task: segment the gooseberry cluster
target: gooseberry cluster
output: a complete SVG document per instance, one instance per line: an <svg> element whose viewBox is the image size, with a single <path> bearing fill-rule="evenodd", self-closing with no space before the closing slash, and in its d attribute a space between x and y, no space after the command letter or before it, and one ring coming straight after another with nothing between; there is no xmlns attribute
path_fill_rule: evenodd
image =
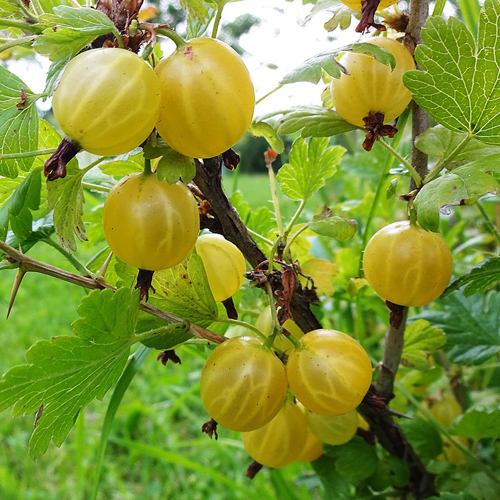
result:
<svg viewBox="0 0 500 500"><path fill-rule="evenodd" d="M243 443L250 456L258 463L274 468L283 467L295 461L310 461L321 456L321 443L342 444L350 440L356 432L358 425L358 416L356 410L369 389L372 379L372 368L368 356L360 344L347 334L333 330L315 330L302 336L296 347L288 351L286 365L273 348L252 336L235 337L224 342L214 350L207 360L203 369L200 382L201 399L205 408L214 421L231 430L241 431Z"/></svg>
<svg viewBox="0 0 500 500"><path fill-rule="evenodd" d="M93 49L80 54L68 63L54 92L53 109L56 120L63 131L72 141L89 152L100 155L117 155L126 153L141 145L155 128L169 146L183 155L196 158L206 158L216 156L226 151L242 137L251 122L255 101L253 85L248 71L238 54L226 44L211 38L198 38L180 45L174 53L160 62L155 70L143 59L134 53L125 50L110 48Z"/></svg>

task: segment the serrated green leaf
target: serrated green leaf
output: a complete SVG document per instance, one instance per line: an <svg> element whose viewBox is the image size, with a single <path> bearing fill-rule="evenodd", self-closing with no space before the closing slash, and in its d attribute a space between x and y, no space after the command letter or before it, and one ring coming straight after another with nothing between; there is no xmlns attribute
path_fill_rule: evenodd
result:
<svg viewBox="0 0 500 500"><path fill-rule="evenodd" d="M129 156L126 160L114 160L102 162L98 166L102 173L113 176L123 176L128 175L132 173L139 172L143 171L144 167L144 155L141 153Z"/></svg>
<svg viewBox="0 0 500 500"><path fill-rule="evenodd" d="M433 425L427 421L420 418L415 418L415 420L407 420L401 419L400 424L406 437L415 450L422 459L429 459L437 457L442 451L442 440L440 434Z"/></svg>
<svg viewBox="0 0 500 500"><path fill-rule="evenodd" d="M500 27L500 2L496 0L486 0L481 14L477 45L473 36L463 23L454 17L450 17L447 22L438 16L433 16L428 19L421 34L425 45L418 45L415 55L417 61L423 71L412 70L406 73L403 78L405 85L412 91L414 100L438 122L453 131L470 133L485 143L500 146L500 67L498 63L500 56L500 41L498 34Z"/></svg>
<svg viewBox="0 0 500 500"><path fill-rule="evenodd" d="M312 196L315 192L323 186L326 179L334 175L336 171L336 167L345 151L341 146L328 147L329 138L311 138L308 145L305 139L299 138L293 144L289 159L290 163L281 167L278 173L277 178L281 185L281 189L285 195L294 200L306 200Z"/></svg>
<svg viewBox="0 0 500 500"><path fill-rule="evenodd" d="M485 438L497 438L500 434L500 409L496 409L480 411L475 409L468 411L464 414L459 416L453 425L451 432L457 435L465 437L476 441Z"/></svg>
<svg viewBox="0 0 500 500"><path fill-rule="evenodd" d="M342 217L332 215L326 218L322 218L315 216L309 226L312 231L320 235L330 237L342 241L351 238L356 234L357 228L357 222L353 219L346 219Z"/></svg>
<svg viewBox="0 0 500 500"><path fill-rule="evenodd" d="M441 176L424 186L419 192L415 200L419 223L425 229L437 231L439 226L439 210L446 210L447 206L470 205L482 196L488 193L497 191L500 187L494 176L490 175L491 171L496 174L500 174L500 153L467 164Z"/></svg>
<svg viewBox="0 0 500 500"><path fill-rule="evenodd" d="M39 121L38 134L38 150L50 149L54 149L58 147L61 141L61 136L54 127L44 120L40 119ZM45 163L49 158L51 154L36 156L33 163L32 168L43 167Z"/></svg>
<svg viewBox="0 0 500 500"><path fill-rule="evenodd" d="M66 177L49 182L47 186L48 192L48 208L54 210L54 223L58 239L62 247L68 251L75 251L77 247L75 239L75 234L80 241L87 241L85 229L82 217L84 212L83 207L85 200L82 185L82 179L87 170L78 168L77 160L73 159L67 165L67 173Z"/></svg>
<svg viewBox="0 0 500 500"><path fill-rule="evenodd" d="M38 168L33 170L16 188L8 200L0 210L0 239L5 240L10 223L15 235L22 239L26 237L32 230L32 219L31 210L38 210L40 203L41 181L41 169ZM21 219L16 225L16 219Z"/></svg>
<svg viewBox="0 0 500 500"><path fill-rule="evenodd" d="M72 54L70 53L60 59L53 61L47 73L46 82L44 90L44 95L52 95L57 81L61 73L65 67L67 63L71 60Z"/></svg>
<svg viewBox="0 0 500 500"><path fill-rule="evenodd" d="M20 238L13 232L8 234L6 241L6 243L15 248L18 249L20 248L23 253L27 253L30 249L40 241L50 238L55 232L52 215L50 212L48 215L32 223L29 229L29 233Z"/></svg>
<svg viewBox="0 0 500 500"><path fill-rule="evenodd" d="M270 114L260 118L262 120L278 115L283 115L278 121L276 127L277 133L281 135L292 134L301 130L301 137L329 137L351 131L356 129L357 127L347 122L335 111L319 106L298 106L294 108Z"/></svg>
<svg viewBox="0 0 500 500"><path fill-rule="evenodd" d="M420 370L427 370L433 367L433 364L429 361L430 353L435 351L441 347L446 343L446 336L443 331L430 325L428 321L422 320L417 320L405 328L404 339L404 346L402 354L402 359L405 365Z"/></svg>
<svg viewBox="0 0 500 500"><path fill-rule="evenodd" d="M468 297L476 293L483 293L490 289L500 282L500 257L494 257L482 261L474 267L467 273L463 275L455 281L448 287L443 295L443 297L459 289L465 285L467 285L463 291L464 296Z"/></svg>
<svg viewBox="0 0 500 500"><path fill-rule="evenodd" d="M478 365L485 362L500 352L500 292L491 291L485 295L474 295L466 299L460 292L456 292L439 301L445 309L441 311L427 311L413 318L418 319L425 319L436 327L441 329L446 333L447 341L445 348L448 352L449 359L453 362L468 365Z"/></svg>
<svg viewBox="0 0 500 500"><path fill-rule="evenodd" d="M284 149L284 143L279 137L276 132L270 124L261 121L257 122L253 121L248 130L253 136L258 137L264 137L267 141L272 149L279 154L283 153Z"/></svg>
<svg viewBox="0 0 500 500"><path fill-rule="evenodd" d="M327 32L332 32L339 27L341 30L345 30L350 27L353 16L359 19L360 17L360 12L356 11L345 5L340 2L336 2L336 5L328 10L332 13L332 17L324 23L324 27Z"/></svg>
<svg viewBox="0 0 500 500"><path fill-rule="evenodd" d="M150 303L182 318L206 327L217 318L217 305L211 293L202 260L194 250L187 258L179 264L169 269L154 272L152 284L156 294L150 294Z"/></svg>
<svg viewBox="0 0 500 500"><path fill-rule="evenodd" d="M163 153L163 155L156 168L157 177L161 180L166 180L169 184L173 184L179 181L179 179L186 183L192 180L196 174L196 166L193 158L187 157L177 152L170 148Z"/></svg>
<svg viewBox="0 0 500 500"><path fill-rule="evenodd" d="M207 2L200 0L180 0L180 4L183 9L188 11L188 18L190 17L198 23L203 24L209 19L210 13L207 4L211 3L213 4L215 2Z"/></svg>
<svg viewBox="0 0 500 500"><path fill-rule="evenodd" d="M349 478L350 482L357 483L371 476L377 468L378 460L375 447L371 446L361 437L356 436L350 441L343 445L331 447L325 446L325 450L330 449L332 453L326 453L336 458L335 467L338 473Z"/></svg>
<svg viewBox="0 0 500 500"><path fill-rule="evenodd" d="M40 17L40 21L49 26L34 42L33 47L37 52L48 57L52 61L75 56L84 47L93 41L96 37L110 33L115 29L113 22L101 11L89 8L76 8L62 5L53 8L53 14L45 14Z"/></svg>
<svg viewBox="0 0 500 500"><path fill-rule="evenodd" d="M15 367L8 371L0 381L0 406L1 411L13 405L13 416L28 415L37 411L43 406L43 411L37 423L30 441L30 455L34 458L44 454L51 440L59 447L73 426L77 416L95 397L102 399L107 391L117 380L126 364L139 311L138 292L123 288L114 293L110 290L93 291L83 299L79 309L80 319L73 324L76 337L60 336L54 337L49 341L43 340L36 343L25 353L28 364Z"/></svg>

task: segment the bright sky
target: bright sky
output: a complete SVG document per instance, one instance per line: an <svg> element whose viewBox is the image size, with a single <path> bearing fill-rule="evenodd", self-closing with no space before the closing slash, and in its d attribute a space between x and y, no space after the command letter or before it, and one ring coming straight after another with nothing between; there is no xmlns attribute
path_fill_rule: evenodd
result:
<svg viewBox="0 0 500 500"><path fill-rule="evenodd" d="M257 99L276 87L281 77L313 55L338 45L343 45L359 38L351 28L345 32L337 31L339 39L332 42L331 35L326 32L322 24L329 19L329 13L321 13L312 18L307 24L303 25L304 20L312 8L311 4L302 5L302 0L290 2L283 0L244 0L226 4L222 21L231 21L248 11L261 19L261 24L240 39L240 43L248 52L244 59L254 80ZM256 109L256 115L301 104L320 104L321 83L318 87L308 83L296 83L284 87L268 99L263 101ZM8 68L17 75L35 92L41 92L44 87L46 72L49 66L49 60L38 56L36 62L27 66L25 61L9 61ZM40 103L40 107L47 109L51 103Z"/></svg>

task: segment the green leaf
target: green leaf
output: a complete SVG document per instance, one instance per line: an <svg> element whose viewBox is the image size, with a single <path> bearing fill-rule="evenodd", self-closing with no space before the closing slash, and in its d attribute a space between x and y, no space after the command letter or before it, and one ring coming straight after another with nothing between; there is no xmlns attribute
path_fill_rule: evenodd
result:
<svg viewBox="0 0 500 500"><path fill-rule="evenodd" d="M202 326L206 327L217 318L217 305L211 293L202 260L194 250L187 258L179 264L169 269L154 272L152 284L156 292L148 301L164 310Z"/></svg>
<svg viewBox="0 0 500 500"><path fill-rule="evenodd" d="M205 2L201 0L180 0L180 4L183 9L188 11L188 19L191 18L199 24L203 24L209 19L211 14L207 5L208 4L212 4L215 2Z"/></svg>
<svg viewBox="0 0 500 500"><path fill-rule="evenodd" d="M13 416L28 415L38 411L43 405L43 411L37 423L30 441L30 456L35 459L45 452L51 440L58 446L62 444L80 412L95 398L102 399L108 390L118 379L127 361L139 310L138 292L123 288L114 293L110 290L92 291L82 301L78 311L81 317L73 325L76 337L59 336L37 342L25 353L28 364L15 367L8 371L0 381L0 410L13 406Z"/></svg>
<svg viewBox="0 0 500 500"><path fill-rule="evenodd" d="M467 285L463 291L464 297L468 297L476 293L483 293L492 288L497 284L500 283L500 257L493 257L480 262L467 273L463 275L455 281L448 287L443 295L443 297Z"/></svg>
<svg viewBox="0 0 500 500"><path fill-rule="evenodd" d="M67 176L48 183L48 208L54 210L54 224L59 241L62 247L68 251L75 251L77 247L74 236L76 235L80 241L87 241L84 224L82 218L84 212L83 207L85 200L83 190L81 183L86 170L84 169L79 169L77 162L73 159L67 165Z"/></svg>
<svg viewBox="0 0 500 500"><path fill-rule="evenodd" d="M419 150L431 156L437 157L440 161L446 158L465 140L467 133L456 133L440 125L428 129L416 139L415 144ZM454 157L453 161L446 165L446 169L451 170L476 160L500 153L500 148L489 146L476 139L471 139L467 143Z"/></svg>
<svg viewBox="0 0 500 500"><path fill-rule="evenodd" d="M36 99L30 89L18 78L0 65L0 155L26 152L36 150L38 133L38 115L35 104ZM34 161L34 156L25 158L0 159L0 175L14 179L18 174L18 170L29 171ZM26 94L26 102L22 106L22 93Z"/></svg>
<svg viewBox="0 0 500 500"><path fill-rule="evenodd" d="M479 31L477 45L473 36L463 23L453 16L447 22L438 16L433 16L428 19L421 34L425 45L419 45L416 50L415 57L423 71L412 70L406 73L403 78L404 83L413 92L413 99L439 123L456 132L468 132L487 144L500 145L500 67L498 63L500 59L500 41L498 34L500 27L500 2L496 0L486 0L480 19Z"/></svg>
<svg viewBox="0 0 500 500"><path fill-rule="evenodd" d="M283 135L292 134L301 130L301 137L329 137L351 131L359 128L345 121L336 111L320 106L309 106L298 106L294 108L270 114L260 118L261 121L277 115L283 115L278 121L276 128L278 134Z"/></svg>
<svg viewBox="0 0 500 500"><path fill-rule="evenodd" d="M293 144L289 159L290 163L281 167L278 173L277 178L281 185L281 189L285 195L294 200L306 200L310 197L325 184L324 180L334 175L336 171L336 167L345 151L341 146L328 147L329 138L313 138L307 143L305 139L299 138Z"/></svg>
<svg viewBox="0 0 500 500"><path fill-rule="evenodd" d="M392 53L383 48L371 43L355 43L332 50L320 53L308 59L301 65L283 77L279 84L283 85L298 82L307 82L316 84L321 80L323 70L329 75L334 78L340 78L344 68L338 64L336 59L339 54L343 52L350 51L361 54L370 55L383 64L390 64L393 70L395 68L396 62Z"/></svg>
<svg viewBox="0 0 500 500"><path fill-rule="evenodd" d="M317 215L313 219L309 226L311 230L320 235L336 239L342 241L351 238L356 234L357 224L354 219L346 219L342 217L331 215L325 218Z"/></svg>
<svg viewBox="0 0 500 500"><path fill-rule="evenodd" d="M45 14L40 17L40 21L49 26L34 42L33 47L39 53L46 56L52 61L75 56L84 47L99 36L113 32L115 28L113 22L101 11L89 8L75 8L62 5L53 8L53 14Z"/></svg>
<svg viewBox="0 0 500 500"><path fill-rule="evenodd" d="M317 459L310 463L312 467L320 479L325 491L325 498L334 499L340 499L352 496L352 487L347 476L343 476L336 471L335 466L335 459L326 455L323 455Z"/></svg>
<svg viewBox="0 0 500 500"><path fill-rule="evenodd" d="M363 438L356 436L350 441L343 445L331 447L324 445L326 453L336 458L335 469L343 476L348 477L351 482L356 483L371 476L377 468L378 460L376 450L374 446L370 446ZM329 448L330 452L327 451Z"/></svg>
<svg viewBox="0 0 500 500"><path fill-rule="evenodd" d="M23 14L20 7L20 0L0 0L0 17L4 18L19 19L23 19Z"/></svg>
<svg viewBox="0 0 500 500"><path fill-rule="evenodd" d="M38 220L33 223L28 234L19 237L13 233L9 233L5 242L16 249L20 248L23 253L26 253L40 241L46 240L52 236L55 232L55 229L53 223L52 213L49 213L48 215Z"/></svg>
<svg viewBox="0 0 500 500"><path fill-rule="evenodd" d="M253 136L258 137L264 137L267 141L272 149L279 154L283 153L284 149L284 144L277 134L273 127L269 124L261 121L257 122L253 121L248 130Z"/></svg>
<svg viewBox="0 0 500 500"><path fill-rule="evenodd" d="M401 419L400 426L402 427L406 437L415 450L422 459L429 459L437 457L442 451L442 440L440 434L433 425L427 421L417 417L415 420L409 420Z"/></svg>
<svg viewBox="0 0 500 500"><path fill-rule="evenodd" d="M100 163L98 167L105 174L113 176L123 176L128 175L132 173L138 172L142 172L144 168L144 155L141 153L132 155L125 160L118 159Z"/></svg>
<svg viewBox="0 0 500 500"><path fill-rule="evenodd" d="M407 326L404 335L404 346L402 354L402 358L404 365L421 370L427 370L433 368L433 364L429 360L430 353L436 351L446 343L446 336L443 331L430 325L428 321L422 320L418 320Z"/></svg>
<svg viewBox="0 0 500 500"><path fill-rule="evenodd" d="M419 223L425 229L437 231L439 227L439 211L446 211L447 206L470 205L482 196L499 189L500 185L490 173L500 174L500 153L467 164L441 176L424 186L419 192L415 200Z"/></svg>
<svg viewBox="0 0 500 500"><path fill-rule="evenodd" d="M67 63L71 60L72 55L71 53L53 62L49 68L46 79L46 84L44 90L44 95L52 95L59 76L65 67Z"/></svg>
<svg viewBox="0 0 500 500"><path fill-rule="evenodd" d="M187 157L177 152L170 148L164 153L157 166L156 171L158 179L162 180L166 180L169 184L173 184L179 181L179 179L186 183L192 180L196 174L196 166L193 158Z"/></svg>
<svg viewBox="0 0 500 500"><path fill-rule="evenodd" d="M441 329L446 333L447 341L445 348L449 351L448 356L452 362L468 365L479 365L485 362L500 352L500 292L491 291L485 295L474 295L466 299L460 292L456 292L439 301L445 309L441 311L427 311L413 318L418 319L425 319L436 327Z"/></svg>
<svg viewBox="0 0 500 500"><path fill-rule="evenodd" d="M468 411L464 414L458 417L451 430L454 434L468 438L475 441L486 438L497 438L500 434L500 409L496 409L480 411L475 409Z"/></svg>
<svg viewBox="0 0 500 500"><path fill-rule="evenodd" d="M14 232L20 239L24 239L32 230L32 216L31 211L38 210L40 205L41 181L41 168L33 170L17 187L8 200L0 210L0 239L5 240L6 238L8 229L10 224Z"/></svg>
<svg viewBox="0 0 500 500"><path fill-rule="evenodd" d="M324 27L328 32L332 32L339 27L341 30L345 30L350 27L353 16L359 19L360 17L360 12L356 11L345 5L340 2L334 2L337 4L328 10L332 13L332 17L324 23Z"/></svg>

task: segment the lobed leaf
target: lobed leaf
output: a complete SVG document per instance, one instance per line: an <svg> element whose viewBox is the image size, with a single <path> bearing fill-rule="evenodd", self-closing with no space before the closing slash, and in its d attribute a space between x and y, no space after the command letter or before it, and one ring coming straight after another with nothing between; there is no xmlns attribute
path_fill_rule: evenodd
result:
<svg viewBox="0 0 500 500"><path fill-rule="evenodd" d="M305 139L299 138L293 144L289 159L290 163L281 167L278 173L277 178L281 185L282 190L285 195L294 200L306 200L310 197L325 184L325 180L335 174L337 165L346 150L340 146L328 147L329 138L311 138L308 145Z"/></svg>
<svg viewBox="0 0 500 500"><path fill-rule="evenodd" d="M434 425L420 418L416 418L413 420L409 420L401 419L399 423L403 430L406 437L415 450L422 459L429 459L437 457L442 451L442 440L440 435L434 426Z"/></svg>
<svg viewBox="0 0 500 500"><path fill-rule="evenodd" d="M418 319L424 319L445 332L447 339L445 348L448 352L449 359L453 362L466 365L478 365L485 362L500 352L500 292L492 291L484 295L473 295L467 299L460 292L456 292L441 300L444 310L440 311L427 311L413 318Z"/></svg>
<svg viewBox="0 0 500 500"><path fill-rule="evenodd" d="M54 224L59 241L62 247L68 251L76 251L75 234L80 241L87 241L85 229L82 217L84 213L83 207L85 200L82 185L82 179L87 170L79 169L76 159L72 159L67 165L67 173L66 177L49 182L47 186L48 192L48 209L54 209Z"/></svg>
<svg viewBox="0 0 500 500"><path fill-rule="evenodd" d="M156 168L157 177L161 180L166 180L169 184L173 184L181 180L186 183L192 180L196 174L196 168L194 159L185 156L170 148L168 148L163 154Z"/></svg>
<svg viewBox="0 0 500 500"><path fill-rule="evenodd" d="M416 50L415 57L423 71L412 70L404 74L403 80L406 86L412 91L414 100L438 122L453 131L472 135L487 144L500 145L500 64L500 41L498 34L500 27L500 0L486 0L480 18L477 44L472 34L462 22L451 16L447 22L438 16L430 17L421 33L425 45L419 45Z"/></svg>
<svg viewBox="0 0 500 500"><path fill-rule="evenodd" d="M500 431L500 409L496 408L497 409L480 411L475 409L468 411L464 414L459 416L451 429L453 433L476 441L486 438L498 438Z"/></svg>
<svg viewBox="0 0 500 500"><path fill-rule="evenodd" d="M500 282L500 256L486 259L475 266L467 273L463 275L455 281L448 287L443 295L443 297L467 285L463 291L464 297L468 297L476 293L483 293L492 288Z"/></svg>
<svg viewBox="0 0 500 500"><path fill-rule="evenodd" d="M13 416L27 415L36 412L43 407L30 441L30 455L34 458L44 454L51 440L59 447L73 426L78 414L95 398L102 399L107 391L118 379L127 361L130 347L134 341L132 337L139 312L138 292L123 288L114 293L110 290L95 290L83 298L78 311L81 317L73 326L77 337L59 336L37 342L25 353L28 364L11 368L0 380L0 410L13 406Z"/></svg>
<svg viewBox="0 0 500 500"><path fill-rule="evenodd" d="M402 359L405 365L420 370L427 370L432 368L433 366L429 359L430 353L436 351L446 343L446 336L443 330L431 326L429 322L421 319L409 324L404 333L404 346L402 354Z"/></svg>

